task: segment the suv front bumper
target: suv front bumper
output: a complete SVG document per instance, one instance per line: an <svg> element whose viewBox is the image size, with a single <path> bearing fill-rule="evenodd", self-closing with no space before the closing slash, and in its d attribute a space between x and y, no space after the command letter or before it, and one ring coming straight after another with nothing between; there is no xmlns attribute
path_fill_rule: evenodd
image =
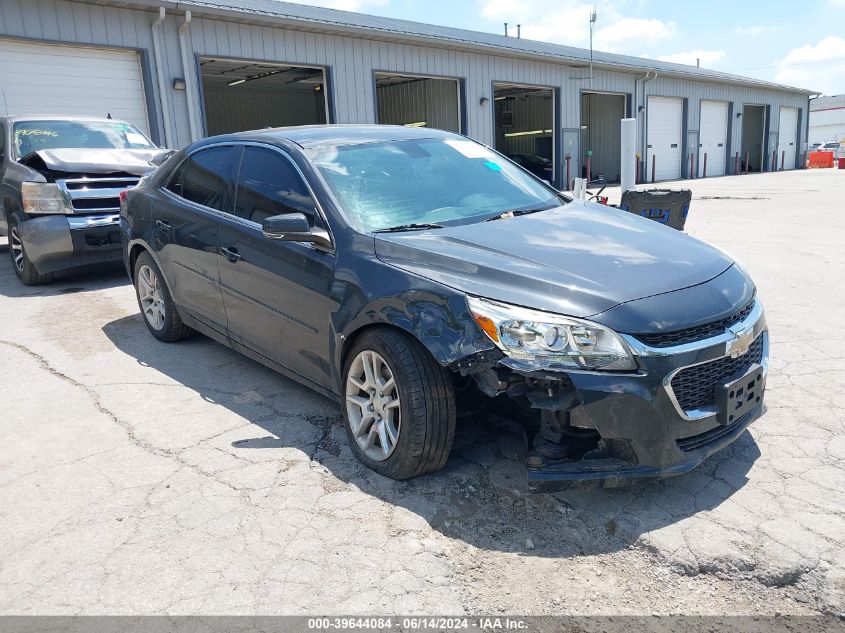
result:
<svg viewBox="0 0 845 633"><path fill-rule="evenodd" d="M18 224L26 255L40 274L95 264L121 260L120 219L117 213L88 215L57 215L31 216Z"/></svg>
<svg viewBox="0 0 845 633"><path fill-rule="evenodd" d="M763 411L763 393L768 372L769 338L761 305L757 302L749 316L729 332L706 340L668 348L651 348L628 336L624 337L636 354L640 370L630 374L612 374L605 372L567 372L566 377L574 389L576 405L566 411L569 425L577 430L592 430L600 436L600 448L577 460L566 459L554 460L539 454L532 455L528 462L528 479L531 490L544 491L573 487L589 482L612 486L633 478L660 478L685 473L695 468L708 457L736 440ZM672 381L682 370L695 369L703 376L711 376L708 369L731 358L731 372L712 381L712 404L685 409L678 402L684 400L684 393L675 393L682 381ZM757 379L753 397L732 419L726 405L719 397L720 386L745 376ZM733 331L743 332L751 343L741 355L736 347L737 336ZM553 381L553 374L548 374L531 378Z"/></svg>

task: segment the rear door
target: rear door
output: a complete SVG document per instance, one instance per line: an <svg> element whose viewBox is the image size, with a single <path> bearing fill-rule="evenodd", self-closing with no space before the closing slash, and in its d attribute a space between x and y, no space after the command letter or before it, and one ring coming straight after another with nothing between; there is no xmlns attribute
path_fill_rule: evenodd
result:
<svg viewBox="0 0 845 633"><path fill-rule="evenodd" d="M290 157L278 148L258 145L245 145L235 192L235 215L223 219L220 238L220 277L230 336L235 341L313 382L332 389L329 361L329 319L336 306L328 299L333 280L335 258L334 253L307 243L281 241L264 237L262 230L262 220L278 214L300 212L307 216L312 226L325 227L309 188Z"/></svg>
<svg viewBox="0 0 845 633"><path fill-rule="evenodd" d="M231 209L235 174L241 151L240 146L224 145L201 149L185 159L172 176L153 210L153 221L156 243L152 246L157 250L176 303L198 320L225 335L227 324L219 283L218 250L222 212Z"/></svg>
<svg viewBox="0 0 845 633"><path fill-rule="evenodd" d="M698 177L705 177L705 154L706 156L706 176L720 176L726 174L726 163L728 116L728 103L723 101L702 100L700 115L700 143L698 161Z"/></svg>
<svg viewBox="0 0 845 633"><path fill-rule="evenodd" d="M798 109L790 107L781 107L779 116L778 147L777 159L778 163L777 168L780 169L790 170L795 168L797 148L798 122Z"/></svg>
<svg viewBox="0 0 845 633"><path fill-rule="evenodd" d="M679 98L649 96L648 101L648 107L646 167L650 176L654 164L655 180L673 180L681 178L683 111L683 100Z"/></svg>

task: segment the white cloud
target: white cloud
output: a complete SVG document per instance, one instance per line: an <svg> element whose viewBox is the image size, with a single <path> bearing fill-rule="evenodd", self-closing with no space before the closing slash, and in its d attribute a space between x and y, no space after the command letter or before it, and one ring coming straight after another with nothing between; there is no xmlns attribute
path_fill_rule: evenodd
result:
<svg viewBox="0 0 845 633"><path fill-rule="evenodd" d="M665 22L655 19L631 18L624 18L614 22L608 26L598 29L594 41L597 48L608 50L617 50L621 45L631 42L639 43L646 41L653 43L671 38L675 34L676 26L673 22Z"/></svg>
<svg viewBox="0 0 845 633"><path fill-rule="evenodd" d="M793 86L821 91L825 94L836 94L845 92L845 40L841 37L832 35L822 39L818 42L793 49L777 64L778 69L774 81Z"/></svg>
<svg viewBox="0 0 845 633"><path fill-rule="evenodd" d="M484 18L509 23L512 34L516 32L516 24L521 23L521 35L525 38L577 46L586 46L589 42L589 16L595 5L598 15L593 42L594 48L599 51L640 53L641 49L671 37L676 33L676 24L655 19L632 18L624 16L617 7L620 3L607 1L596 4L574 0L562 0L550 4L547 0L526 0L516 3L512 0L477 0Z"/></svg>
<svg viewBox="0 0 845 633"><path fill-rule="evenodd" d="M726 52L722 50L705 50L697 49L666 55L658 56L657 59L662 61L695 66L698 60L703 67L711 67L717 62L726 57Z"/></svg>
<svg viewBox="0 0 845 633"><path fill-rule="evenodd" d="M768 34L774 33L780 30L780 27L768 25L751 25L746 27L740 26L736 27L735 32L740 35L753 37ZM841 1L845 2L845 0Z"/></svg>
<svg viewBox="0 0 845 633"><path fill-rule="evenodd" d="M284 1L299 4L303 4L347 11L360 11L375 6L385 6L389 4L390 0L286 0Z"/></svg>

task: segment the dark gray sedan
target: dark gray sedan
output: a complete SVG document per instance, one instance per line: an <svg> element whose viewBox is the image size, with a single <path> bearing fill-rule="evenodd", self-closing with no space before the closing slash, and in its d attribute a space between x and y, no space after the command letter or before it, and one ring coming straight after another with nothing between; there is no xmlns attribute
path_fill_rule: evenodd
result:
<svg viewBox="0 0 845 633"><path fill-rule="evenodd" d="M436 471L446 463L454 437L457 410L464 402L484 400L525 423L532 444L527 473L534 489L547 489L582 480L612 482L633 477L658 477L683 473L737 438L762 411L768 359L767 324L752 281L726 254L679 232L613 208L573 201L499 154L465 137L436 130L381 126L319 126L269 130L209 138L186 147L122 198L122 231L125 259L148 330L161 341L174 342L197 330L340 402L353 452L370 468L398 480Z"/></svg>

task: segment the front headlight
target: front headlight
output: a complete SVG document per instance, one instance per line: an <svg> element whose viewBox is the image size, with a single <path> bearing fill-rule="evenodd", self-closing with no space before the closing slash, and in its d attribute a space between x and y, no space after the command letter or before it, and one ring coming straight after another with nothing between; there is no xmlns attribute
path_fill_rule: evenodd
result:
<svg viewBox="0 0 845 633"><path fill-rule="evenodd" d="M61 192L57 184L53 183L23 182L21 188L21 194L23 205L23 212L31 214L65 214L73 212L63 197Z"/></svg>
<svg viewBox="0 0 845 633"><path fill-rule="evenodd" d="M629 349L620 336L610 329L589 321L510 305L470 296L466 298L474 319L490 339L509 357L506 364L515 369L530 371L544 369L564 369L627 371L635 370L637 365Z"/></svg>

